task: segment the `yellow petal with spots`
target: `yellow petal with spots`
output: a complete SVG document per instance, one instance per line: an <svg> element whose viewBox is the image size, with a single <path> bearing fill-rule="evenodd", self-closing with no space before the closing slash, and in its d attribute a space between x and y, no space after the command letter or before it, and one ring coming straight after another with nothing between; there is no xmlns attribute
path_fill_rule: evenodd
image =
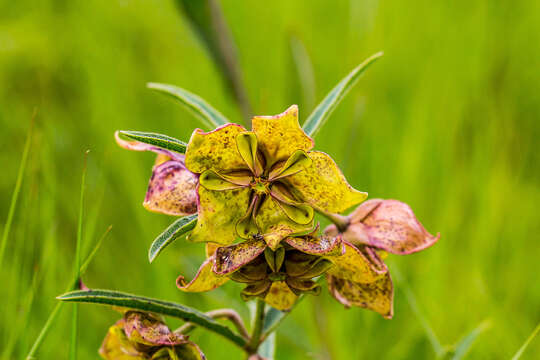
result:
<svg viewBox="0 0 540 360"><path fill-rule="evenodd" d="M147 359L144 353L139 352L135 346L135 344L130 342L124 332L124 328L125 320L120 320L114 325L110 327L106 336L99 350L99 353L102 358L108 360L143 360Z"/></svg>
<svg viewBox="0 0 540 360"><path fill-rule="evenodd" d="M272 250L275 250L278 246L282 239L290 235L302 232L311 229L313 226L313 220L306 224L300 224L291 220L281 208L278 203L278 201L271 197L267 197L258 210L255 219L265 241Z"/></svg>
<svg viewBox="0 0 540 360"><path fill-rule="evenodd" d="M243 168L248 169L237 148L236 141L236 135L246 130L241 126L236 124L228 124L209 132L204 132L200 129L196 129L193 133L187 147L185 158L186 167L192 172L199 174L208 169L212 169L218 172L226 172Z"/></svg>
<svg viewBox="0 0 540 360"><path fill-rule="evenodd" d="M277 281L272 283L272 285L269 290L264 299L267 304L279 310L285 311L286 310L290 310L297 300L298 296L293 293L284 281Z"/></svg>
<svg viewBox="0 0 540 360"><path fill-rule="evenodd" d="M312 161L306 169L283 179L291 185L293 192L315 208L322 211L333 213L340 213L355 205L359 204L367 198L367 193L361 192L351 187L338 167L328 154L316 151L313 151L308 154Z"/></svg>
<svg viewBox="0 0 540 360"><path fill-rule="evenodd" d="M390 319L393 315L393 295L394 297L393 285L389 273L374 282L368 283L356 283L350 280L340 278L330 275L327 276L329 290L332 296L347 307L356 306L366 308L374 311L380 314L385 318Z"/></svg>
<svg viewBox="0 0 540 360"><path fill-rule="evenodd" d="M297 150L308 151L313 148L314 144L313 140L307 136L299 125L298 118L298 107L293 105L281 114L273 116L257 116L252 118L252 125L253 131L257 136L259 149L264 155L267 162L266 166L268 167L279 161L285 161Z"/></svg>
<svg viewBox="0 0 540 360"><path fill-rule="evenodd" d="M197 223L194 229L187 238L189 241L198 242L213 242L225 245L232 244L237 237L236 230L236 224L238 220L244 216L248 208L249 196L250 191L247 187L235 190L219 191L208 190L200 185L198 191L199 197L199 213Z"/></svg>
<svg viewBox="0 0 540 360"><path fill-rule="evenodd" d="M367 283L374 282L387 272L386 267L380 268L378 264L374 264L359 250L354 246L346 241L342 241L345 251L341 254L323 256L336 265L328 270L328 273L337 277L346 279L361 283Z"/></svg>
<svg viewBox="0 0 540 360"><path fill-rule="evenodd" d="M179 276L176 281L178 288L183 291L188 292L204 292L212 290L222 285L230 279L224 276L219 276L212 271L213 266L215 258L213 256L205 260L199 269L194 279L187 283L183 276Z"/></svg>

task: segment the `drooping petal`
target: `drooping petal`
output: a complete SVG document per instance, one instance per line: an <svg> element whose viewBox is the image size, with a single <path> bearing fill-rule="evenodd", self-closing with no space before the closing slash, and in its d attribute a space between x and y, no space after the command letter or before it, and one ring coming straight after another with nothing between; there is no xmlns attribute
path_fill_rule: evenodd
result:
<svg viewBox="0 0 540 360"><path fill-rule="evenodd" d="M367 237L363 236L358 239L359 242L364 242L366 245L376 247L395 254L410 254L424 249L432 245L439 239L440 235L434 236L427 232L420 222L416 218L411 208L405 203L395 200L371 200L360 206L354 213L355 217L365 214L359 225L351 223L348 230L344 233L350 232L349 238L362 231L367 232ZM370 210L369 212L365 211L366 208Z"/></svg>
<svg viewBox="0 0 540 360"><path fill-rule="evenodd" d="M268 265L263 257L259 256L252 261L242 267L236 271L228 275L231 280L242 283L252 283L259 282L268 278Z"/></svg>
<svg viewBox="0 0 540 360"><path fill-rule="evenodd" d="M244 132L237 135L236 140L238 150L241 156L248 166L254 175L257 177L261 175L263 171L263 167L259 158L257 148L258 150L258 142L255 133L251 132Z"/></svg>
<svg viewBox="0 0 540 360"><path fill-rule="evenodd" d="M290 310L297 300L298 296L294 294L284 281L276 281L270 284L272 284L264 299L267 304L279 310L284 311Z"/></svg>
<svg viewBox="0 0 540 360"><path fill-rule="evenodd" d="M203 292L212 290L222 285L230 279L224 276L219 276L212 271L213 264L216 257L210 257L204 261L198 271L193 280L188 283L185 282L185 278L183 276L179 276L176 281L177 287L181 290L187 292Z"/></svg>
<svg viewBox="0 0 540 360"><path fill-rule="evenodd" d="M338 236L322 236L316 237L309 235L303 236L289 237L285 240L289 245L298 250L305 253L315 255L340 255L344 253L345 249L341 243L341 238Z"/></svg>
<svg viewBox="0 0 540 360"><path fill-rule="evenodd" d="M269 180L271 181L275 180L295 174L303 170L311 164L312 160L305 151L301 150L296 150L285 162L276 164L272 170L269 175Z"/></svg>
<svg viewBox="0 0 540 360"><path fill-rule="evenodd" d="M260 281L253 283L247 286L242 290L241 294L242 300L246 301L256 297L265 297L270 288L272 284L271 280L265 279Z"/></svg>
<svg viewBox="0 0 540 360"><path fill-rule="evenodd" d="M125 149L136 151L151 151L157 154L162 154L167 156L171 159L183 162L184 160L184 155L176 152L167 150L153 145L144 143L134 140L125 140L120 137L120 132L116 130L115 135L115 140L119 146Z"/></svg>
<svg viewBox="0 0 540 360"><path fill-rule="evenodd" d="M328 270L328 273L338 277L351 280L355 282L364 283L369 283L375 281L388 271L386 268L382 269L377 264L373 264L362 252L353 245L343 240L342 243L346 249L342 255L326 255L325 257L336 265Z"/></svg>
<svg viewBox="0 0 540 360"><path fill-rule="evenodd" d="M276 249L282 239L290 235L311 229L312 227L312 221L307 224L300 224L293 221L282 211L278 203L279 202L272 197L267 197L258 210L255 219L265 241L272 250Z"/></svg>
<svg viewBox="0 0 540 360"><path fill-rule="evenodd" d="M125 316L124 332L130 341L151 346L173 346L182 344L186 342L187 338L183 335L172 333L166 325L152 314L135 311L129 311Z"/></svg>
<svg viewBox="0 0 540 360"><path fill-rule="evenodd" d="M315 295L319 295L321 290L321 286L316 282L312 280L308 279L300 279L291 277L287 277L286 283L292 292L298 296L304 293Z"/></svg>
<svg viewBox="0 0 540 360"><path fill-rule="evenodd" d="M232 190L247 186L248 186L252 178L248 176L229 176L215 172L214 170L206 170L200 175L199 180L201 186L208 190L219 191Z"/></svg>
<svg viewBox="0 0 540 360"><path fill-rule="evenodd" d="M185 159L186 167L191 171L199 174L206 170L211 169L221 173L231 170L239 169L247 167L238 150L236 144L236 136L245 130L242 126L235 124L227 124L210 132L205 132L200 129L194 131L188 144Z"/></svg>
<svg viewBox="0 0 540 360"><path fill-rule="evenodd" d="M190 341L185 342L187 343L175 347L174 350L175 350L179 360L205 360L206 358L204 354L201 350L198 345Z"/></svg>
<svg viewBox="0 0 540 360"><path fill-rule="evenodd" d="M144 360L148 358L136 349L134 344L130 342L124 332L124 325L125 321L121 318L117 323L110 327L105 337L99 350L99 353L102 358L108 360Z"/></svg>
<svg viewBox="0 0 540 360"><path fill-rule="evenodd" d="M197 194L196 189L198 181L197 176L186 169L181 161L169 160L154 166L143 205L147 210L164 214L178 216L183 216L196 213L197 209Z"/></svg>
<svg viewBox="0 0 540 360"><path fill-rule="evenodd" d="M187 239L196 242L213 242L225 245L231 244L237 238L236 229L236 224L240 218L244 216L248 208L250 190L247 188L225 191L215 191L207 190L203 187L199 185L198 190L199 195L198 218L197 223L193 231L188 235Z"/></svg>
<svg viewBox="0 0 540 360"><path fill-rule="evenodd" d="M329 290L333 297L347 307L356 306L366 308L374 311L380 314L385 318L390 319L393 315L393 298L394 294L392 281L388 272L379 279L370 283L358 283L331 275L327 275L327 278Z"/></svg>
<svg viewBox="0 0 540 360"><path fill-rule="evenodd" d="M265 250L267 244L261 239L252 239L237 244L218 248L215 254L215 262L212 270L219 275L224 275L233 272L253 260Z"/></svg>
<svg viewBox="0 0 540 360"><path fill-rule="evenodd" d="M268 167L279 161L284 161L297 150L308 151L313 148L314 144L313 140L307 136L299 125L298 120L298 107L294 104L281 114L273 116L257 116L252 118L252 125L253 131L257 136L259 146L259 150L263 153L268 163L266 165Z"/></svg>
<svg viewBox="0 0 540 360"><path fill-rule="evenodd" d="M348 184L344 176L330 156L322 152L314 151L308 154L312 161L311 165L304 170L299 172L284 179L292 186L292 190L298 192L300 197L315 208L326 212L335 213L339 213L363 201L367 197L367 193L357 191Z"/></svg>

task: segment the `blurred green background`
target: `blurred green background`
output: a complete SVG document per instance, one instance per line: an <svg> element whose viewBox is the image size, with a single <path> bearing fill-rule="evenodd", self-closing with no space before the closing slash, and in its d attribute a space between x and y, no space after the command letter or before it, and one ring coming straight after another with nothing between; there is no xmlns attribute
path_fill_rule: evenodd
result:
<svg viewBox="0 0 540 360"><path fill-rule="evenodd" d="M335 112L316 139L316 147L331 154L355 188L369 192L370 197L395 198L409 203L429 231L442 233L440 242L425 252L403 257L391 256L388 261L394 275L398 267L403 279L396 285L395 318L389 321L363 309L345 310L326 293L302 302L278 330L276 359L435 359L429 327L443 346L451 346L486 320L491 326L479 336L466 357L473 359L510 359L540 321L539 153L540 125L540 2L536 1L304 1L251 2L232 0L220 2L236 44L243 77L255 114L270 115L280 113L293 103L299 104L302 121L338 81L370 54L383 49L385 56L373 65ZM247 318L248 310L237 294L241 287L231 283L211 293L186 295L176 289L174 279L181 273L191 278L203 257L202 246L178 240L150 266L146 257L149 244L174 219L145 211L141 206L154 155L130 152L117 147L112 136L117 128L164 133L187 141L198 121L174 102L145 88L147 81L171 83L199 94L235 122L243 118L222 80L220 72L173 0L61 1L0 1L0 168L0 223L4 226L33 109L38 108L30 154L0 276L0 352L4 359L23 358L56 302L55 297L65 290L73 264L83 151L90 148L83 242L87 250L112 223L113 229L84 278L89 287L117 289L197 306L204 310L220 307L237 307ZM81 305L80 359L95 359L101 339L119 315L103 306ZM38 353L38 359L67 359L71 305L67 305ZM192 334L210 359L238 359L243 355L227 341L199 330ZM522 358L534 358L540 351L540 339L533 341Z"/></svg>

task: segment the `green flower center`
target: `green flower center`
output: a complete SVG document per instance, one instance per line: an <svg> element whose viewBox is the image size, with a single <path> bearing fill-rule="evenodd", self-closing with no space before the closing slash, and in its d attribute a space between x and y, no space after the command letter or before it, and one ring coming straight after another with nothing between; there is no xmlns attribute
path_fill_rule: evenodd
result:
<svg viewBox="0 0 540 360"><path fill-rule="evenodd" d="M254 178L252 182L250 184L251 189L256 193L261 195L263 194L267 194L270 192L269 187L270 183L267 181L260 178Z"/></svg>

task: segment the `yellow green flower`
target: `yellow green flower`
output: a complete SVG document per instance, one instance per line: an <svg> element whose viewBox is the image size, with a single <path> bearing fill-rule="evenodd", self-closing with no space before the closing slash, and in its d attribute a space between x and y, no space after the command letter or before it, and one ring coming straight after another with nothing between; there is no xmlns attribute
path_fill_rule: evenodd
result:
<svg viewBox="0 0 540 360"><path fill-rule="evenodd" d="M257 116L252 119L252 132L237 124L228 124L209 132L195 130L187 147L185 163L188 170L199 175L198 198L198 222L189 239L199 242L213 242L225 245L231 244L239 237L244 239L261 238L271 249L276 250L281 240L289 236L312 230L314 210L325 212L339 213L363 201L367 195L352 188L334 162L327 154L312 150L314 143L298 125L298 107L293 105L283 113L275 116Z"/></svg>
<svg viewBox="0 0 540 360"><path fill-rule="evenodd" d="M152 314L134 311L127 311L122 319L110 327L99 351L102 358L108 360L204 360L205 356L196 344L188 340L187 336L171 332L167 326L156 316Z"/></svg>

